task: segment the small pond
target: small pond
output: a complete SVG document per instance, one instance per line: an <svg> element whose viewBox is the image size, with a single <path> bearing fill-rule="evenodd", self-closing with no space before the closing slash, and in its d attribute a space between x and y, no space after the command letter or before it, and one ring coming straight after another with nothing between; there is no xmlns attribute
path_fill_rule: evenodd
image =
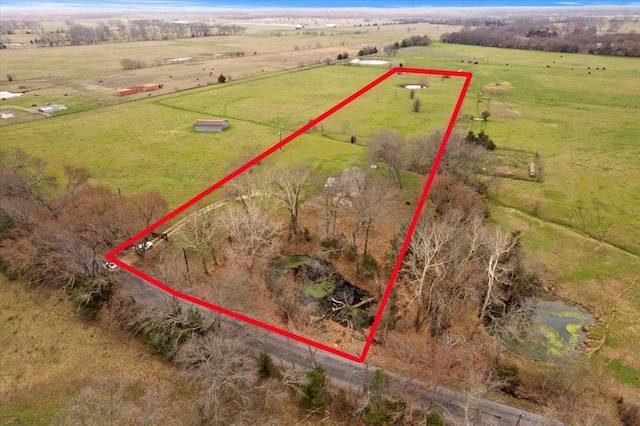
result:
<svg viewBox="0 0 640 426"><path fill-rule="evenodd" d="M415 90L426 89L427 87L427 86L420 84L409 84L401 86L404 87L406 89Z"/></svg>
<svg viewBox="0 0 640 426"><path fill-rule="evenodd" d="M350 60L350 64L359 65L378 66L382 66L389 65L391 62L387 60L362 59L357 58Z"/></svg>
<svg viewBox="0 0 640 426"><path fill-rule="evenodd" d="M594 323L594 317L577 306L573 306L561 301L543 301L537 302L536 313L522 339L509 343L509 348L522 355L536 359L547 360L561 359L567 357L583 355L584 345L587 339L585 328Z"/></svg>
<svg viewBox="0 0 640 426"><path fill-rule="evenodd" d="M10 98L23 96L23 93L17 93L6 91L0 91L0 98L4 99L8 99Z"/></svg>
<svg viewBox="0 0 640 426"><path fill-rule="evenodd" d="M283 285L294 285L299 286L297 298L301 305L316 305L316 315L328 318L344 326L348 326L358 330L368 327L373 323L374 317L368 308L375 302L367 292L355 286L344 279L331 264L305 255L284 256L271 265L268 282L270 291L277 297L285 290Z"/></svg>

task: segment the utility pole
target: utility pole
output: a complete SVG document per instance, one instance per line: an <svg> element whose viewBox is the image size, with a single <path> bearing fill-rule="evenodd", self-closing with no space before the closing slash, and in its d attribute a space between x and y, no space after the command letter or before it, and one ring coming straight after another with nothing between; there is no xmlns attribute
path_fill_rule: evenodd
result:
<svg viewBox="0 0 640 426"><path fill-rule="evenodd" d="M183 246L183 254L187 272L187 278L189 286L190 288L192 284L191 283L190 274L186 250Z"/></svg>

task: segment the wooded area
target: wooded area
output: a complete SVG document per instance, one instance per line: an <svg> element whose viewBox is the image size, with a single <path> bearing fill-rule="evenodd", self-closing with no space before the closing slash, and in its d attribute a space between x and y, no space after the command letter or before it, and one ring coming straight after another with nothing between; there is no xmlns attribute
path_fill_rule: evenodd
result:
<svg viewBox="0 0 640 426"><path fill-rule="evenodd" d="M548 21L526 19L509 22L502 21L496 22L488 22L483 25L475 27L468 27L458 32L444 34L440 37L441 42L473 45L566 53L584 53L589 54L634 57L640 57L640 33L633 32L623 33L615 30L615 19L607 32L599 32L596 26L589 22L585 23L577 20L559 24L555 24Z"/></svg>

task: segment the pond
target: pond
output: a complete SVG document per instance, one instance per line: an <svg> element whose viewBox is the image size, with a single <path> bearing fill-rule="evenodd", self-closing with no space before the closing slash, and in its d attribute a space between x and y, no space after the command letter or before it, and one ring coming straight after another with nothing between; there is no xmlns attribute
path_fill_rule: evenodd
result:
<svg viewBox="0 0 640 426"><path fill-rule="evenodd" d="M532 358L544 360L553 360L580 355L584 353L584 344L587 340L585 328L594 323L594 317L579 307L570 305L562 301L543 301L537 302L536 313L522 339L507 344L509 348L522 355Z"/></svg>
<svg viewBox="0 0 640 426"><path fill-rule="evenodd" d="M10 98L23 96L23 93L17 93L6 91L0 91L0 98L4 99L8 99Z"/></svg>
<svg viewBox="0 0 640 426"><path fill-rule="evenodd" d="M297 300L302 305L314 305L316 309L315 315L322 316L342 325L358 330L368 327L373 323L374 316L368 308L376 301L368 293L345 280L331 264L305 255L283 256L271 265L268 282L270 290L276 297L283 293L285 285L295 285L297 289Z"/></svg>

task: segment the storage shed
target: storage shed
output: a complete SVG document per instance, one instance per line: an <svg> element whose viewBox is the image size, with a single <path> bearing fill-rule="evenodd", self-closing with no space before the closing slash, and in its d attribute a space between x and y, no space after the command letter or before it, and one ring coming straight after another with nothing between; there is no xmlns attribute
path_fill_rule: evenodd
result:
<svg viewBox="0 0 640 426"><path fill-rule="evenodd" d="M135 89L139 92L143 92L157 90L163 88L163 84L158 84L153 83L149 84L146 84L135 86Z"/></svg>
<svg viewBox="0 0 640 426"><path fill-rule="evenodd" d="M194 125L196 131L222 131L229 127L229 122L226 120L217 120L197 119Z"/></svg>
<svg viewBox="0 0 640 426"><path fill-rule="evenodd" d="M132 95L138 93L138 90L134 88L125 88L121 89L118 89L114 90L114 95L117 96L121 96Z"/></svg>

